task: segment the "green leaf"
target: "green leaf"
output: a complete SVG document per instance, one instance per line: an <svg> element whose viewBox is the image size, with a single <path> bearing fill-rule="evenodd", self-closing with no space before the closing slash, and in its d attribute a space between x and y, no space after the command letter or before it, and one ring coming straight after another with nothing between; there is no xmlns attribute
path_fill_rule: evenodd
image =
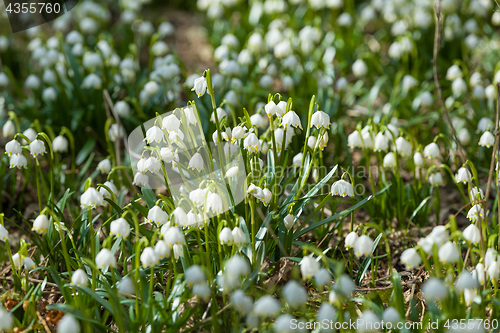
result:
<svg viewBox="0 0 500 333"><path fill-rule="evenodd" d="M134 208L141 214L145 217L148 215L148 209L137 202L136 201L132 201L131 203Z"/></svg>
<svg viewBox="0 0 500 333"><path fill-rule="evenodd" d="M385 187L385 188L374 194L369 196L348 209L345 210L330 217L323 220L317 222L301 230L296 231L293 236L293 239L296 239L314 229L318 227L327 223L343 217L349 214L357 209L361 207L366 203L374 198L384 192L391 187L391 183Z"/></svg>
<svg viewBox="0 0 500 333"><path fill-rule="evenodd" d="M48 305L46 309L54 309L60 311L64 313L69 313L73 315L78 319L84 322L89 322L94 329L98 332L110 332L108 331L117 332L109 327L99 322L88 316L83 312L67 304L59 303L53 303L55 304Z"/></svg>
<svg viewBox="0 0 500 333"><path fill-rule="evenodd" d="M84 162L87 158L94 150L94 149L96 142L95 138L90 138L81 149L76 158L76 164L79 165Z"/></svg>
<svg viewBox="0 0 500 333"><path fill-rule="evenodd" d="M107 293L102 293L101 292L102 296L97 293L91 289L87 287L75 286L72 287L91 296L92 296L96 302L97 302L103 306L107 311L113 314L114 313L113 308L109 302L103 297Z"/></svg>
<svg viewBox="0 0 500 333"><path fill-rule="evenodd" d="M365 257L360 267L356 276L355 281L356 285L360 285L363 278L371 263L372 258L370 257ZM382 237L382 232L381 235L380 233L376 239L375 238L374 245L372 251L372 256L376 249L379 242Z"/></svg>
<svg viewBox="0 0 500 333"><path fill-rule="evenodd" d="M142 195L138 195L147 203L149 209L150 209L155 206L157 199L157 198L152 189L150 188L143 187L142 190Z"/></svg>

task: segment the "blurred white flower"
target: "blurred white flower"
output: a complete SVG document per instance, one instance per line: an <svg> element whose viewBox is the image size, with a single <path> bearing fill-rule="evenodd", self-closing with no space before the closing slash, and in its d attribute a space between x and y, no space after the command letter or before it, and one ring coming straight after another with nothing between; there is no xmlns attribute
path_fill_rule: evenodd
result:
<svg viewBox="0 0 500 333"><path fill-rule="evenodd" d="M45 235L48 231L50 225L49 220L45 214L40 214L35 220L33 224L32 230L36 232L41 235Z"/></svg>
<svg viewBox="0 0 500 333"><path fill-rule="evenodd" d="M374 243L372 239L368 236L364 235L361 235L356 241L354 245L354 252L355 254L358 258L364 256L366 257L371 256L372 250L373 252Z"/></svg>
<svg viewBox="0 0 500 333"><path fill-rule="evenodd" d="M110 267L116 267L116 259L114 255L109 249L105 248L103 248L97 255L95 259L96 264L99 269L103 269L109 266Z"/></svg>

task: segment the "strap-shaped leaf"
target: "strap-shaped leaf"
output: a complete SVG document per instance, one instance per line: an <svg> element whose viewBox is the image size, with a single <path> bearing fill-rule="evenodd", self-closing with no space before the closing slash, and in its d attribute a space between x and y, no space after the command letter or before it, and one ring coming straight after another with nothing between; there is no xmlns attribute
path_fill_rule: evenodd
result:
<svg viewBox="0 0 500 333"><path fill-rule="evenodd" d="M293 238L296 239L310 231L318 227L327 223L343 217L347 215L361 207L368 202L385 191L390 188L391 184L389 184L383 189L375 194L369 196L348 209L347 209L332 216L312 224L312 225L296 232L294 234Z"/></svg>

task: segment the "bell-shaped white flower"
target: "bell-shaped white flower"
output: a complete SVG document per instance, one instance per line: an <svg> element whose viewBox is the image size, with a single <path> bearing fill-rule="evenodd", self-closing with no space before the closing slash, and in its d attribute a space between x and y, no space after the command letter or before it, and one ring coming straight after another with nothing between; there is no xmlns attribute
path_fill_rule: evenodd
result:
<svg viewBox="0 0 500 333"><path fill-rule="evenodd" d="M493 282L498 280L500 273L500 266L498 262L496 261L495 261L491 263L487 269L487 272L490 279Z"/></svg>
<svg viewBox="0 0 500 333"><path fill-rule="evenodd" d="M424 160L421 153L420 152L416 152L413 157L414 163L416 167L423 167L424 165Z"/></svg>
<svg viewBox="0 0 500 333"><path fill-rule="evenodd" d="M234 238L231 229L227 227L224 227L219 234L219 240L222 245L233 245L234 241Z"/></svg>
<svg viewBox="0 0 500 333"><path fill-rule="evenodd" d="M332 186L331 193L332 195L344 197L348 196L350 197L354 197L354 193L353 189L352 184L341 179L341 180L336 181Z"/></svg>
<svg viewBox="0 0 500 333"><path fill-rule="evenodd" d="M479 188L479 190L477 187L473 187L470 191L470 198L472 202L478 201L483 199L484 198L484 194L483 190Z"/></svg>
<svg viewBox="0 0 500 333"><path fill-rule="evenodd" d="M128 276L126 276L120 281L117 288L120 293L128 294L130 295L134 295L136 294L136 290L135 285L133 279Z"/></svg>
<svg viewBox="0 0 500 333"><path fill-rule="evenodd" d="M481 146L489 148L492 147L495 141L495 137L494 136L491 132L487 131L483 133L480 139L479 144Z"/></svg>
<svg viewBox="0 0 500 333"><path fill-rule="evenodd" d="M48 231L50 225L49 220L45 214L40 214L35 220L33 224L32 230L36 232L41 235L45 235Z"/></svg>
<svg viewBox="0 0 500 333"><path fill-rule="evenodd" d="M401 320L401 316L397 310L393 307L389 307L383 312L382 319L387 323L392 323L393 325L397 325Z"/></svg>
<svg viewBox="0 0 500 333"><path fill-rule="evenodd" d="M153 206L148 212L147 219L146 217L145 222L149 223L154 224L159 227L168 222L169 220L168 214L159 206Z"/></svg>
<svg viewBox="0 0 500 333"><path fill-rule="evenodd" d="M157 126L153 126L147 130L146 133L146 137L144 140L149 144L154 142L159 143L162 141L163 141L164 135L163 131Z"/></svg>
<svg viewBox="0 0 500 333"><path fill-rule="evenodd" d="M420 256L417 251L413 248L408 248L401 254L401 258L400 259L401 263L405 265L406 269L409 270L417 267L421 264L422 260Z"/></svg>
<svg viewBox="0 0 500 333"><path fill-rule="evenodd" d="M242 290L238 289L231 294L231 303L232 305L239 314L244 315L249 314L253 307L253 302L251 297L247 296Z"/></svg>
<svg viewBox="0 0 500 333"><path fill-rule="evenodd" d="M331 290L329 294L329 303L337 306L340 305L341 298L337 294L334 290Z"/></svg>
<svg viewBox="0 0 500 333"><path fill-rule="evenodd" d="M425 157L429 159L438 158L436 157L440 156L440 150L438 145L434 142L432 142L425 147L423 152L424 156Z"/></svg>
<svg viewBox="0 0 500 333"><path fill-rule="evenodd" d="M164 235L164 239L167 244L169 247L173 247L175 245L181 245L185 244L185 240L184 235L180 229L176 226L171 226L166 232Z"/></svg>
<svg viewBox="0 0 500 333"><path fill-rule="evenodd" d="M33 157L35 157L38 155L39 155L43 156L46 152L46 150L44 142L42 140L34 139L30 144L30 152Z"/></svg>
<svg viewBox="0 0 500 333"><path fill-rule="evenodd" d="M267 207L272 198L272 193L269 189L265 188L266 189L263 189L264 196L264 200L262 200L263 204Z"/></svg>
<svg viewBox="0 0 500 333"><path fill-rule="evenodd" d="M96 264L96 265L99 269L103 269L109 266L110 267L116 267L116 259L114 255L109 249L105 248L103 248L96 256L95 260Z"/></svg>
<svg viewBox="0 0 500 333"><path fill-rule="evenodd" d="M430 277L422 286L422 291L424 295L425 300L430 301L441 301L445 299L448 295L448 289L442 280L434 277Z"/></svg>
<svg viewBox="0 0 500 333"><path fill-rule="evenodd" d="M386 168L395 168L396 166L396 161L395 154L392 152L390 152L386 154L383 159L383 167Z"/></svg>
<svg viewBox="0 0 500 333"><path fill-rule="evenodd" d="M284 224L288 231L289 230L293 227L293 226L296 220L296 216L292 214L288 214L284 219Z"/></svg>
<svg viewBox="0 0 500 333"><path fill-rule="evenodd" d="M5 147L5 153L9 156L22 154L22 147L20 143L16 140L12 140L8 142L7 143Z"/></svg>
<svg viewBox="0 0 500 333"><path fill-rule="evenodd" d="M470 288L472 289L479 288L479 282L475 279L473 277L469 271L465 270L460 273L460 274L456 280L455 283L457 289L460 293L466 289Z"/></svg>
<svg viewBox="0 0 500 333"><path fill-rule="evenodd" d="M429 176L428 181L431 185L435 187L444 185L444 181L442 177L441 173L437 172L438 173L431 173Z"/></svg>
<svg viewBox="0 0 500 333"><path fill-rule="evenodd" d="M155 246L154 250L159 260L162 260L171 256L171 252L172 250L170 246L163 240L159 240Z"/></svg>
<svg viewBox="0 0 500 333"><path fill-rule="evenodd" d="M396 142L395 142L398 154L402 156L403 157L408 157L412 155L412 150L411 143L408 141L403 137L400 137L396 139Z"/></svg>
<svg viewBox="0 0 500 333"><path fill-rule="evenodd" d="M467 218L471 221L475 221L479 218L483 218L484 214L484 211L480 204L476 204L468 211L467 216Z"/></svg>
<svg viewBox="0 0 500 333"><path fill-rule="evenodd" d="M345 242L345 246L347 250L348 250L355 247L354 246L359 237L355 231L351 232L346 236Z"/></svg>
<svg viewBox="0 0 500 333"><path fill-rule="evenodd" d="M345 297L352 297L353 294L356 289L356 286L351 278L345 274L342 274L337 280L334 286L335 291L340 295L344 296Z"/></svg>
<svg viewBox="0 0 500 333"><path fill-rule="evenodd" d="M25 156L21 154L18 155L12 155L9 160L10 165L9 163L10 168L15 168L22 169L22 168L26 169L27 167L27 160Z"/></svg>
<svg viewBox="0 0 500 333"><path fill-rule="evenodd" d="M469 242L475 245L477 245L479 243L480 239L480 232L477 226L473 224L470 224L463 232L463 237Z"/></svg>
<svg viewBox="0 0 500 333"><path fill-rule="evenodd" d="M206 189L203 189L199 188L194 190L189 193L189 198L193 203L194 205L198 207L204 204L205 196Z"/></svg>
<svg viewBox="0 0 500 333"><path fill-rule="evenodd" d="M193 287L194 285L199 284L206 283L206 277L202 270L200 266L196 265L191 265L185 272L185 278L187 283L189 287Z"/></svg>
<svg viewBox="0 0 500 333"><path fill-rule="evenodd" d="M140 172L137 172L134 176L134 178L132 184L137 186L141 186L142 187L146 185L144 184L147 184L149 180L148 176L147 176Z"/></svg>
<svg viewBox="0 0 500 333"><path fill-rule="evenodd" d="M181 124L180 120L173 114L171 114L163 119L162 122L162 128L167 130L168 133L172 132L178 132Z"/></svg>
<svg viewBox="0 0 500 333"><path fill-rule="evenodd" d="M60 135L53 139L52 146L54 152L67 152L69 143L67 139L63 136Z"/></svg>
<svg viewBox="0 0 500 333"><path fill-rule="evenodd" d="M184 258L184 250L183 245L177 244L176 244L172 247L174 255L174 259L177 260L180 258Z"/></svg>
<svg viewBox="0 0 500 333"><path fill-rule="evenodd" d="M174 153L171 148L167 147L163 147L160 151L161 159L167 163L171 163L174 159Z"/></svg>
<svg viewBox="0 0 500 333"><path fill-rule="evenodd" d="M312 255L308 256L304 256L300 263L300 268L302 276L305 279L310 279L317 273L320 268L320 265Z"/></svg>
<svg viewBox="0 0 500 333"><path fill-rule="evenodd" d="M79 333L80 331L80 325L76 318L71 314L67 313L60 319L57 325L57 333Z"/></svg>
<svg viewBox="0 0 500 333"><path fill-rule="evenodd" d="M470 171L466 168L465 167L461 167L458 171L455 177L457 183L463 182L465 184L471 181L472 177L472 175Z"/></svg>
<svg viewBox="0 0 500 333"><path fill-rule="evenodd" d="M152 173L158 172L161 168L161 164L158 160L158 159L152 156L150 156L144 163L144 171L146 171Z"/></svg>
<svg viewBox="0 0 500 333"><path fill-rule="evenodd" d="M208 286L206 282L202 282L204 283L200 283L193 286L193 294L201 298L203 301L208 302L210 299L211 294L211 290L209 286Z"/></svg>
<svg viewBox="0 0 500 333"><path fill-rule="evenodd" d="M300 167L302 162L303 156L303 154L301 153L299 153L293 157L292 163L294 168Z"/></svg>
<svg viewBox="0 0 500 333"><path fill-rule="evenodd" d="M103 174L107 174L111 171L112 165L110 160L109 159L105 159L101 161L100 161L97 166L96 169L100 171Z"/></svg>
<svg viewBox="0 0 500 333"><path fill-rule="evenodd" d="M374 149L374 145L371 134L369 131L365 131L367 132L362 132L362 136L364 148L367 149Z"/></svg>
<svg viewBox="0 0 500 333"><path fill-rule="evenodd" d="M119 117L127 117L130 113L130 107L128 103L124 101L119 101L115 103L114 107Z"/></svg>
<svg viewBox="0 0 500 333"><path fill-rule="evenodd" d="M282 293L286 301L292 310L298 309L306 303L308 298L307 293L303 286L297 282L291 279L283 288Z"/></svg>
<svg viewBox="0 0 500 333"><path fill-rule="evenodd" d="M475 269L473 273L475 272L476 276L477 279L480 284L480 285L484 285L486 278L485 266L481 263L478 263L475 268Z"/></svg>
<svg viewBox="0 0 500 333"><path fill-rule="evenodd" d="M311 120L311 127L315 127L318 129L322 128L329 129L330 127L330 119L329 115L322 111L317 111L312 115Z"/></svg>
<svg viewBox="0 0 500 333"><path fill-rule="evenodd" d="M279 114L278 115L282 112L281 110L275 102L271 100L270 102L266 104L264 108L266 113L268 117L275 115ZM286 104L285 105L286 107Z"/></svg>
<svg viewBox="0 0 500 333"><path fill-rule="evenodd" d="M145 268L149 267L152 267L159 263L159 259L157 255L152 247L148 247L144 248L140 256L140 260L143 267Z"/></svg>
<svg viewBox="0 0 500 333"><path fill-rule="evenodd" d="M109 139L113 142L121 138L125 135L125 131L124 131L123 127L115 123L111 125L109 130L108 133Z"/></svg>
<svg viewBox="0 0 500 333"><path fill-rule="evenodd" d="M219 194L215 193L211 193L209 192L206 203L206 210L208 213L211 209L211 211L217 214L221 214L224 210L222 200Z"/></svg>
<svg viewBox="0 0 500 333"><path fill-rule="evenodd" d="M316 286L323 288L330 284L332 279L331 275L326 269L322 268L320 269L319 269L313 277L316 284Z"/></svg>
<svg viewBox="0 0 500 333"><path fill-rule="evenodd" d="M88 277L86 273L83 269L79 268L73 272L73 274L71 278L71 284L77 286L81 287L85 287L88 286L89 282L89 281Z"/></svg>
<svg viewBox="0 0 500 333"><path fill-rule="evenodd" d="M239 169L239 167L237 166L236 166L229 168L226 172L225 177L227 178L231 178L237 176Z"/></svg>
<svg viewBox="0 0 500 333"><path fill-rule="evenodd" d="M314 149L316 147L317 139L315 136L309 136L307 141L307 145L310 149Z"/></svg>
<svg viewBox="0 0 500 333"><path fill-rule="evenodd" d="M188 165L188 169L197 170L199 173L204 167L204 163L202 155L199 153L195 153L191 158Z"/></svg>
<svg viewBox="0 0 500 333"><path fill-rule="evenodd" d="M212 112L210 120L214 123L216 123L215 114L217 114L217 117L220 123L224 117L227 117L227 113L224 109L219 107L219 108L216 109L216 112Z"/></svg>
<svg viewBox="0 0 500 333"><path fill-rule="evenodd" d="M245 138L244 143L244 148L250 153L259 153L261 149L261 145L259 140L255 134L256 133L251 133Z"/></svg>
<svg viewBox="0 0 500 333"><path fill-rule="evenodd" d="M453 80L451 88L453 93L453 95L458 96L467 92L467 85L464 79L462 78L458 78L454 80Z"/></svg>
<svg viewBox="0 0 500 333"><path fill-rule="evenodd" d="M352 66L352 71L355 76L359 78L360 77L364 76L367 74L368 70L366 63L363 60L359 59L355 61Z"/></svg>
<svg viewBox="0 0 500 333"><path fill-rule="evenodd" d="M317 312L316 316L315 321L320 323L324 322L326 323L335 322L337 315L335 308L329 303L327 302L323 302L325 303L322 303ZM322 329L323 332L328 333L333 333L335 329L331 329L330 326L326 326L327 329Z"/></svg>
<svg viewBox="0 0 500 333"><path fill-rule="evenodd" d="M246 128L241 126L237 126L232 129L231 140L232 143L236 143L238 139L239 140L243 138L244 138Z"/></svg>
<svg viewBox="0 0 500 333"><path fill-rule="evenodd" d="M255 197L260 200L264 200L264 194L263 190L259 187L254 185L255 184L250 184L248 188L247 193L251 194Z"/></svg>
<svg viewBox="0 0 500 333"><path fill-rule="evenodd" d="M152 96L156 95L160 88L157 82L153 81L148 81L144 86L144 91L148 94L146 95Z"/></svg>
<svg viewBox="0 0 500 333"><path fill-rule="evenodd" d="M374 147L374 151L378 152L383 151L387 151L389 147L389 141L385 135L381 132L379 132L375 137Z"/></svg>
<svg viewBox="0 0 500 333"><path fill-rule="evenodd" d="M348 141L348 145L351 149L358 148L363 148L364 142L362 137L360 133L356 130L349 135L347 141Z"/></svg>
<svg viewBox="0 0 500 333"><path fill-rule="evenodd" d="M293 111L289 111L283 116L282 120L282 124L285 129L290 128L288 127L293 127L302 129L302 127L300 119L298 115Z"/></svg>
<svg viewBox="0 0 500 333"><path fill-rule="evenodd" d="M264 295L256 302L254 306L253 311L257 316L263 319L272 318L276 317L279 313L281 309L281 305L279 301L275 298L269 295Z"/></svg>
<svg viewBox="0 0 500 333"><path fill-rule="evenodd" d="M104 204L103 195L93 187L89 187L81 196L80 199L80 205L82 209L91 208L95 208Z"/></svg>
<svg viewBox="0 0 500 333"><path fill-rule="evenodd" d="M464 292L464 301L466 306L470 306L472 303L477 294L477 289L470 288L466 288L463 292Z"/></svg>
<svg viewBox="0 0 500 333"><path fill-rule="evenodd" d="M195 91L196 95L199 97L203 96L207 91L208 86L205 77L202 76L194 80L194 85L192 89L190 90Z"/></svg>
<svg viewBox="0 0 500 333"><path fill-rule="evenodd" d="M9 119L9 120L5 121L7 122L3 125L2 130L4 138L5 137L9 137L15 135L16 133L15 125L13 121Z"/></svg>
<svg viewBox="0 0 500 333"><path fill-rule="evenodd" d="M116 195L118 192L118 190L112 181L106 181L103 185L107 187L111 192L111 193L104 187L100 187L99 191L103 196L103 198L110 198L113 196L111 195Z"/></svg>
<svg viewBox="0 0 500 333"><path fill-rule="evenodd" d="M0 241L6 242L8 239L9 233L7 229L2 225L0 223Z"/></svg>
<svg viewBox="0 0 500 333"><path fill-rule="evenodd" d="M361 235L356 241L354 245L354 251L355 255L359 258L359 257L366 256L366 257L370 256L373 250L374 244L373 240L368 236L364 235Z"/></svg>
<svg viewBox="0 0 500 333"><path fill-rule="evenodd" d="M455 65L452 65L452 66L448 68L446 75L446 79L450 81L452 81L458 78L464 77L462 71L459 66Z"/></svg>
<svg viewBox="0 0 500 333"><path fill-rule="evenodd" d="M438 252L439 260L444 264L448 263L453 264L459 261L460 255L460 254L459 250L455 244L450 241L449 241L444 244L444 245L440 247Z"/></svg>
<svg viewBox="0 0 500 333"><path fill-rule="evenodd" d="M36 264L31 258L27 257L23 260L24 267L26 271L29 271L35 268L36 268Z"/></svg>
<svg viewBox="0 0 500 333"><path fill-rule="evenodd" d="M238 227L236 227L232 230L233 240L235 245L240 246L245 245L247 242L246 236L242 229Z"/></svg>
<svg viewBox="0 0 500 333"><path fill-rule="evenodd" d="M122 218L118 218L110 223L110 234L114 235L118 237L122 237L123 239L127 239L130 234L131 229L129 224L126 219Z"/></svg>
<svg viewBox="0 0 500 333"><path fill-rule="evenodd" d="M37 132L32 128L27 128L23 133L23 135L27 137L30 141L31 142L35 140L37 135ZM28 143L24 140L23 139L23 144L27 144Z"/></svg>

